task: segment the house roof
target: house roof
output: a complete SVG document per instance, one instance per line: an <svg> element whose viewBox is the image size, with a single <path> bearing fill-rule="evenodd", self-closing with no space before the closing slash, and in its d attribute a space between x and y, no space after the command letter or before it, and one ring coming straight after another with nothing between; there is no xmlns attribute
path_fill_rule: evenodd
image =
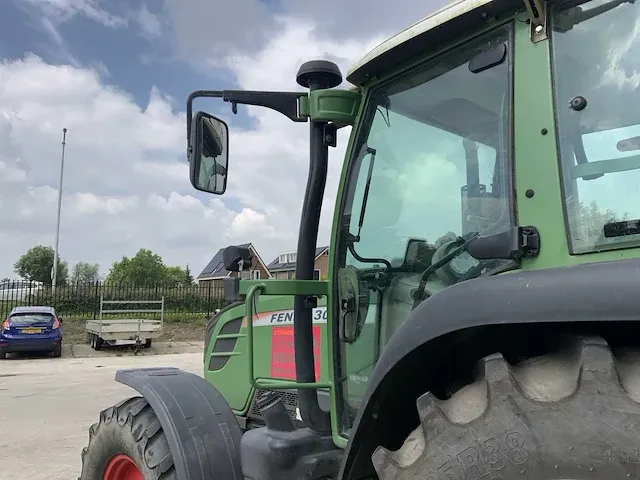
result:
<svg viewBox="0 0 640 480"><path fill-rule="evenodd" d="M271 271L282 271L295 270L296 264L295 262L279 263L279 258L280 254L266 267ZM327 246L322 247L316 247L316 253L315 257L316 259L330 248Z"/></svg>
<svg viewBox="0 0 640 480"><path fill-rule="evenodd" d="M221 248L206 266L196 279L197 280L220 278L228 276L231 272L225 269L224 266L223 256L224 248ZM269 270L251 243L250 243L236 245L240 247L250 248L259 261L269 273Z"/></svg>

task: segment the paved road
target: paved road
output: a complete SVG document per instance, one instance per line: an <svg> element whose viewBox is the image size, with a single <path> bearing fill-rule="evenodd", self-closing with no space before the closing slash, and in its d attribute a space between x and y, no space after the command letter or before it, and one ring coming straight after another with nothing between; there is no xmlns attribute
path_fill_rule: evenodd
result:
<svg viewBox="0 0 640 480"><path fill-rule="evenodd" d="M173 366L202 375L202 352L152 356L133 356L89 358L25 358L0 361L0 458L0 480L69 480L78 478L80 471L80 453L88 441L88 428L97 421L99 412L126 397L136 394L134 390L113 380L116 370L123 368L159 366Z"/></svg>

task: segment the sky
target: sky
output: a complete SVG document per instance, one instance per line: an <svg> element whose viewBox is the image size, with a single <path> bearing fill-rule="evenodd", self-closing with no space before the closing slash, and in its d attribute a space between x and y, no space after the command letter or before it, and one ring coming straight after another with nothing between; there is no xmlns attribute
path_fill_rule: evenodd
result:
<svg viewBox="0 0 640 480"><path fill-rule="evenodd" d="M188 182L185 99L192 90L210 89L303 90L295 82L296 69L308 59L328 59L337 63L345 76L351 64L381 42L444 5L447 0L361 0L312 2L305 0L0 0L0 273L0 277L15 277L13 263L33 245L54 245L63 127L67 130L59 253L70 266L80 261L98 263L104 276L112 263L145 247L160 255L167 265L189 266L196 277L218 250L228 245L251 242L267 264L280 252L295 250L308 168L308 124L294 123L278 113L258 107L242 108L234 116L228 103L210 99L195 102L195 110L205 110L226 120L230 126L229 177L225 196L214 196L195 191ZM623 108L638 91L640 21L627 3L609 14L574 27L561 56L569 74L564 81L567 99L578 93L588 96L591 121L609 121L622 114L633 116L633 111ZM579 186L581 201L595 200L602 207L638 216L638 170L612 174ZM328 179L323 206L318 245L328 245L338 181L350 128L340 129L337 148L330 149ZM626 156L612 149L619 139L640 133L638 125L634 129L584 141L591 160ZM592 35L591 31L606 31L607 35ZM587 56L601 59L595 65Z"/></svg>
<svg viewBox="0 0 640 480"><path fill-rule="evenodd" d="M13 264L30 246L54 244L63 127L67 129L59 252L70 265L80 261L99 263L105 275L112 263L145 247L159 254L167 265L189 266L196 276L220 247L252 241L265 262L269 262L281 251L295 250L308 164L308 124L295 124L279 114L260 108L242 108L233 116L228 103L205 99L194 106L225 118L230 127L230 173L226 195L213 196L194 191L189 182L186 154L185 97L195 89L301 90L294 81L297 68L306 60L323 58L337 62L345 76L349 66L377 44L447 3L443 0L399 0L392 3L382 0L323 1L295 0L3 0L0 27L0 277L14 277ZM329 177L323 206L319 244L328 244L337 185L349 128L339 133L338 147L330 151Z"/></svg>

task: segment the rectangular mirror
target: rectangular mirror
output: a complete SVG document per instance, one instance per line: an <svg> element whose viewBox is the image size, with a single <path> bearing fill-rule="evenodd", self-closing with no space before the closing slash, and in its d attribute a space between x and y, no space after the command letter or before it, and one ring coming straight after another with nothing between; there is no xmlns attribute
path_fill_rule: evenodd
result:
<svg viewBox="0 0 640 480"><path fill-rule="evenodd" d="M204 112L197 112L192 121L191 128L191 146L189 154L191 184L198 190L219 195L223 194L226 190L227 178L228 150L228 127L226 123L216 117Z"/></svg>

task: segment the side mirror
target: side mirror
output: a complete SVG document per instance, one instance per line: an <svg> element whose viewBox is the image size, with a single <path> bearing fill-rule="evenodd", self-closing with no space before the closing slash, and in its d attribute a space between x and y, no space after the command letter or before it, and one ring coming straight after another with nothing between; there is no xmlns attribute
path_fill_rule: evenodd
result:
<svg viewBox="0 0 640 480"><path fill-rule="evenodd" d="M62 317L58 317L58 320L61 325L63 323L63 319Z"/></svg>
<svg viewBox="0 0 640 480"><path fill-rule="evenodd" d="M204 112L197 112L192 121L191 127L191 144L189 148L190 178L191 184L198 190L219 195L223 194L226 190L228 157L228 127L226 123L218 118Z"/></svg>
<svg viewBox="0 0 640 480"><path fill-rule="evenodd" d="M406 251L402 267L414 271L423 271L431 265L433 255L436 250L435 246L429 245L425 240L413 238L408 240Z"/></svg>
<svg viewBox="0 0 640 480"><path fill-rule="evenodd" d="M252 260L251 252L248 247L240 246L227 246L223 252L223 263L226 270L238 272L245 270L249 270L251 268Z"/></svg>
<svg viewBox="0 0 640 480"><path fill-rule="evenodd" d="M365 323L368 312L370 300L370 291L366 286L362 285L358 276L358 272L353 266L346 266L338 270L338 287L340 307L339 328L339 337L341 341L350 344L355 342L358 338Z"/></svg>

